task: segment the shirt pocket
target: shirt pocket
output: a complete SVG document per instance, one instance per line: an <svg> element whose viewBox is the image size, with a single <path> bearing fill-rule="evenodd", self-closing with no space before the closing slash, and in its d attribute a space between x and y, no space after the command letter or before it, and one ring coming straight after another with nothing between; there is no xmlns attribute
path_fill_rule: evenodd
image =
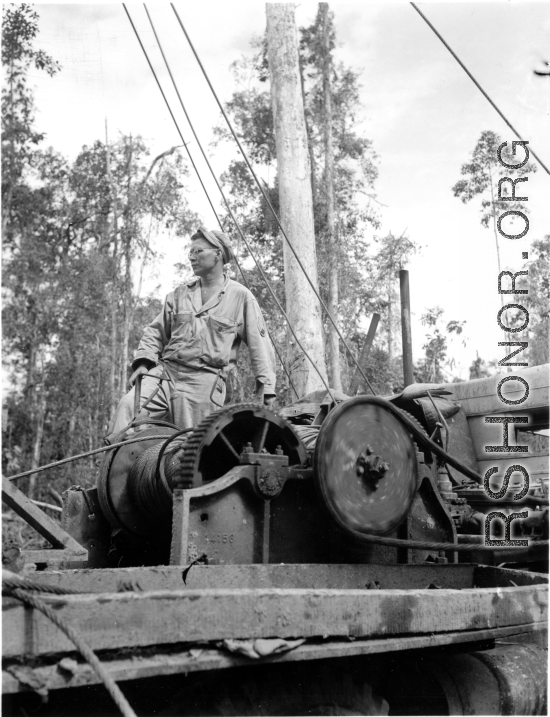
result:
<svg viewBox="0 0 550 717"><path fill-rule="evenodd" d="M184 312L173 314L172 319L172 341L185 340L189 340L193 334L193 327L194 311L184 311Z"/></svg>
<svg viewBox="0 0 550 717"><path fill-rule="evenodd" d="M208 315L203 347L203 354L201 358L208 364L217 367L223 367L228 365L230 357L231 348L235 338L237 325L235 321L221 316Z"/></svg>

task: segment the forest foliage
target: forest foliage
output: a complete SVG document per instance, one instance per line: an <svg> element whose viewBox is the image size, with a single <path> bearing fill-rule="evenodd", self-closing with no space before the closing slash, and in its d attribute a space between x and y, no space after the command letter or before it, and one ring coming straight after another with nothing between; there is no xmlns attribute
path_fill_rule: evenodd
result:
<svg viewBox="0 0 550 717"><path fill-rule="evenodd" d="M161 296L144 296L141 279L156 264L158 239L167 233L186 238L199 222L186 199L190 179L180 146L152 158L144 139L130 134L84 146L73 162L58 153L38 130L29 70L55 77L64 70L53 57L34 48L40 19L32 5L4 5L2 59L5 76L2 97L3 354L9 385L3 394L3 470L9 475L101 446L114 408L127 388L129 363L144 328L159 310ZM333 16L318 13L313 25L300 29L300 59L310 159L320 291L324 301L329 301L329 267L336 265L338 276L338 322L356 357L360 354L370 316L377 311L383 318L365 370L378 393L387 394L402 387L398 274L420 247L404 234L379 235L380 208L374 191L380 160L362 125L359 73L333 58L336 41ZM265 38L256 38L249 53L231 66L235 90L226 108L253 164L257 167L272 205L278 211L277 165ZM282 247L275 222L241 159L235 157L220 177L232 209L260 260L280 301L284 304ZM533 317L529 331L531 364L548 361L548 237L533 244L529 265L529 308ZM461 334L463 322L444 320L437 306L422 317L427 331L424 356L416 363L417 380L447 381L449 338ZM93 457L20 483L35 498L50 501L71 484L93 485L97 464ZM279 352L285 354L287 331L263 281L235 234L233 242L249 286L258 299ZM254 387L246 353L242 351L228 390L228 402L248 399ZM465 202L487 190L487 168L481 160L474 168L477 179L465 178L453 190ZM330 77L333 166L330 178L326 171L326 103L327 71ZM355 366L340 346L340 379L345 391ZM279 405L291 400L286 374L278 362ZM495 210L494 197L483 199L483 222ZM215 127L215 144L229 141L227 129ZM471 367L475 377L490 369L480 359ZM328 181L332 181L333 209L328 208ZM228 213L222 216L223 226L230 226ZM336 256L330 234L336 235Z"/></svg>

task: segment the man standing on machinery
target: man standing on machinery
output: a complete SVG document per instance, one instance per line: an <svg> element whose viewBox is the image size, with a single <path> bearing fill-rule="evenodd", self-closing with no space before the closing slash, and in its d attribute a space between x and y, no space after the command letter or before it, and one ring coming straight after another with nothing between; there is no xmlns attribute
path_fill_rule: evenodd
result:
<svg viewBox="0 0 550 717"><path fill-rule="evenodd" d="M238 348L243 340L247 345L256 382L255 398L259 402L270 406L275 396L275 367L274 354L259 305L249 290L227 276L223 267L233 258L227 237L222 231L210 231L200 228L191 238L192 244L189 254L190 263L196 278L178 287L166 297L162 311L145 330L132 363L133 372L130 379L131 391L123 397L116 410L109 433L111 438L129 428L134 418L135 382L142 374L138 419L147 418L170 421L181 429L193 427L208 415L224 405L226 378L236 363Z"/></svg>

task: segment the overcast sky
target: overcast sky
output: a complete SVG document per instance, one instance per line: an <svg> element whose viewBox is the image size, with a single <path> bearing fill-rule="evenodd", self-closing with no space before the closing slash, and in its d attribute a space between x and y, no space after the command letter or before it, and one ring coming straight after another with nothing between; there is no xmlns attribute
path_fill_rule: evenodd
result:
<svg viewBox="0 0 550 717"><path fill-rule="evenodd" d="M440 305L447 319L466 320L467 350L456 349L460 364L454 371L467 377L467 367L478 351L486 360L498 356L496 314L500 305L496 290L496 256L493 233L480 225L478 200L464 206L450 191L483 130L494 130L510 141L516 138L415 10L408 3L335 3L330 4L335 13L339 58L359 72L365 109L363 128L379 156L379 177L375 186L383 225L378 234L404 232L423 247L421 255L410 263L414 356L419 359L425 332L419 318L427 308ZM104 121L108 118L110 140L122 133L144 136L155 155L180 142L121 4L37 4L41 30L38 43L61 63L62 71L52 79L33 72L39 129L47 133L47 142L72 159L83 145L104 138ZM422 10L541 159L550 167L550 78L536 77L532 71L550 60L550 3L421 3ZM234 90L229 65L250 49L250 40L265 30L265 6L262 2L176 2L177 8L223 102ZM220 122L218 110L187 45L169 3L155 2L148 6L199 135L205 144L210 143L212 127ZM529 198L530 230L525 239L501 242L502 264L518 271L523 268L522 254L532 241L550 232L549 212L550 178L541 168L521 187ZM129 2L128 7L152 57L179 121L181 116L142 5ZM166 240L160 249L167 255L160 277L151 275L149 286L163 282L159 295L170 289L175 278L170 266L183 258L176 243ZM194 178L190 200L207 225L216 225ZM308 2L297 6L297 24L310 24L318 5ZM211 161L218 174L226 168L227 152L214 151ZM192 137L182 117L180 124L186 139Z"/></svg>

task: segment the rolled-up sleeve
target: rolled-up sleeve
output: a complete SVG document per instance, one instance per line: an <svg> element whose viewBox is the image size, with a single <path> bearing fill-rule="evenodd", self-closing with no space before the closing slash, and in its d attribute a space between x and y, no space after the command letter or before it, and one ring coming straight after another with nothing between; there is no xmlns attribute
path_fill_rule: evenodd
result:
<svg viewBox="0 0 550 717"><path fill-rule="evenodd" d="M265 396L275 395L276 376L275 355L261 310L256 300L252 294L248 294L245 299L244 306L244 316L243 339L248 347L253 372L257 381L263 383Z"/></svg>
<svg viewBox="0 0 550 717"><path fill-rule="evenodd" d="M157 316L145 330L135 354L132 364L133 370L142 361L150 361L155 365L159 363L159 358L164 348L169 341L171 336L171 316L173 311L174 301L174 295L172 291L166 298L162 311Z"/></svg>

